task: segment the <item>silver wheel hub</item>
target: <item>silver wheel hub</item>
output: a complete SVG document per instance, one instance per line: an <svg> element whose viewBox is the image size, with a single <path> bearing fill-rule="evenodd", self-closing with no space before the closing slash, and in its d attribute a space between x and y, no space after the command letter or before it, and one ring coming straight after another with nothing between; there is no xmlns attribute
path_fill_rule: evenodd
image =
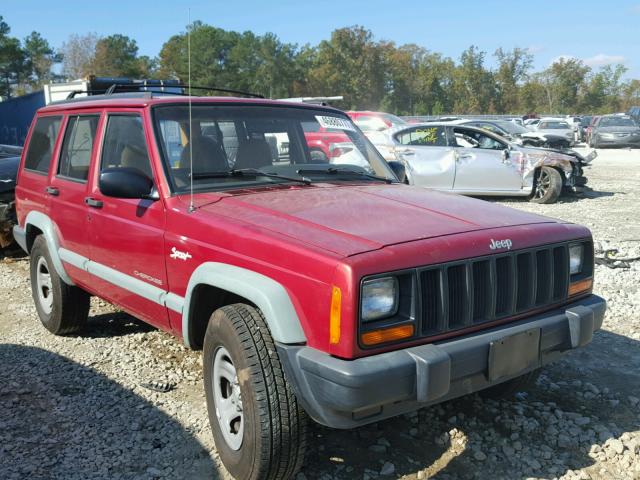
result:
<svg viewBox="0 0 640 480"><path fill-rule="evenodd" d="M46 259L42 256L38 258L36 269L36 283L38 300L41 308L46 314L50 314L52 310L53 298L51 275Z"/></svg>
<svg viewBox="0 0 640 480"><path fill-rule="evenodd" d="M224 438L228 446L233 450L239 450L242 444L244 427L243 409L240 388L236 370L231 357L227 350L223 347L219 347L214 357L212 379L215 409L217 420Z"/></svg>
<svg viewBox="0 0 640 480"><path fill-rule="evenodd" d="M545 172L541 172L536 187L536 198L542 198L546 193L550 186L551 182L549 175Z"/></svg>

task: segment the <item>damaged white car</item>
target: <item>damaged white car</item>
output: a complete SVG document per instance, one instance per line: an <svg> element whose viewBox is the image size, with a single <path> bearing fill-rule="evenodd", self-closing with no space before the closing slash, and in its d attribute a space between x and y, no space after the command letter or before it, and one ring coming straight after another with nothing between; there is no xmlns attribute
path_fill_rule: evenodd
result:
<svg viewBox="0 0 640 480"><path fill-rule="evenodd" d="M378 138L373 142L387 160L398 160L405 164L407 183L466 195L493 196L529 196L531 201L539 203L554 203L564 191L581 192L588 181L583 174L583 166L595 158L595 151L585 158L576 152L526 147L508 142L505 138L482 129L465 125L454 125L447 123L410 124L384 131L384 139Z"/></svg>

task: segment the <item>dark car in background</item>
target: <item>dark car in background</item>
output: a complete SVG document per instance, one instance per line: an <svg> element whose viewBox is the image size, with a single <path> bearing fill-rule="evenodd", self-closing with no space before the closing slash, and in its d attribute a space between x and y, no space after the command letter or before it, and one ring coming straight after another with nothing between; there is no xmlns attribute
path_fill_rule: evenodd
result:
<svg viewBox="0 0 640 480"><path fill-rule="evenodd" d="M640 127L632 117L625 115L616 114L614 115L605 115L598 118L592 128L589 141L589 146L593 148L608 147L627 147L640 148Z"/></svg>
<svg viewBox="0 0 640 480"><path fill-rule="evenodd" d="M477 127L500 135L508 140L513 141L517 143L521 143L522 135L528 132L527 129L511 121L505 120L470 120L463 123L466 125Z"/></svg>
<svg viewBox="0 0 640 480"><path fill-rule="evenodd" d="M15 189L17 172L19 164L22 147L6 145L0 145L0 248L4 248L13 243L12 229L15 224Z"/></svg>

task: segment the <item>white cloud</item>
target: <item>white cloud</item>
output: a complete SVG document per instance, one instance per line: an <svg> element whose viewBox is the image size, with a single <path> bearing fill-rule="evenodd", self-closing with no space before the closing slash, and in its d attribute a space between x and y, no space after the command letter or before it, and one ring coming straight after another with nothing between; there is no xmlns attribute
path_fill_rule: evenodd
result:
<svg viewBox="0 0 640 480"><path fill-rule="evenodd" d="M533 54L539 53L544 51L546 47L538 45L532 45L534 46L527 47L527 49L528 53Z"/></svg>
<svg viewBox="0 0 640 480"><path fill-rule="evenodd" d="M609 55L601 53L591 57L587 58L583 60L585 64L592 67L596 67L603 66L611 64L623 64L626 62L626 58L621 55Z"/></svg>
<svg viewBox="0 0 640 480"><path fill-rule="evenodd" d="M561 61L565 61L577 59L578 58L573 55L566 54L562 54L552 59L551 58L550 65L554 65L553 64Z"/></svg>

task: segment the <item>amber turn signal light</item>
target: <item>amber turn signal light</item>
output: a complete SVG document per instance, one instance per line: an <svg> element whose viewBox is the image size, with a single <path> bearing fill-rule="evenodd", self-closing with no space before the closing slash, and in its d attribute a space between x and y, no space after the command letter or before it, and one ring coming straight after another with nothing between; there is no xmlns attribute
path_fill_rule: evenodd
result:
<svg viewBox="0 0 640 480"><path fill-rule="evenodd" d="M593 285L593 279L589 278L590 279L585 279L574 282L569 285L568 295L571 296L578 294L591 289Z"/></svg>
<svg viewBox="0 0 640 480"><path fill-rule="evenodd" d="M330 344L339 344L341 333L341 291L339 287L333 285L332 292L330 314L329 337Z"/></svg>
<svg viewBox="0 0 640 480"><path fill-rule="evenodd" d="M403 325L395 327L380 329L364 333L361 336L361 341L363 345L370 346L399 340L411 337L414 333L414 326L410 324L408 325Z"/></svg>

